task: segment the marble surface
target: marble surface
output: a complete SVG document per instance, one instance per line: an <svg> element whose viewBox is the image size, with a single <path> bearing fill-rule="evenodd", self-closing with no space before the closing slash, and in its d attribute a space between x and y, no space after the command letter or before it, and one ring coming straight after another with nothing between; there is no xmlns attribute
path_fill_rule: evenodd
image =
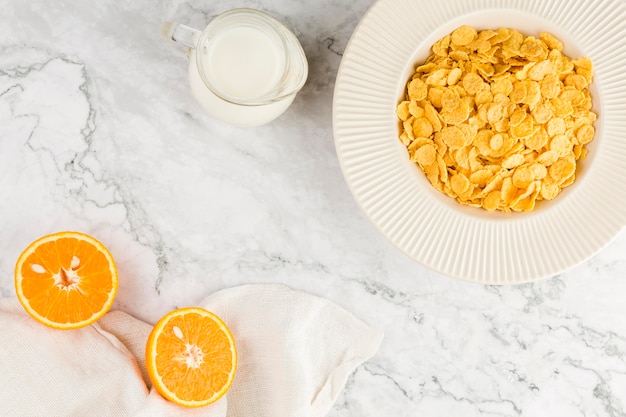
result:
<svg viewBox="0 0 626 417"><path fill-rule="evenodd" d="M333 417L398 416L626 416L626 236L624 232L593 259L560 275L532 284L505 287L483 286L447 278L422 267L398 252L373 228L356 205L342 177L334 149L331 121L333 82L348 38L373 0L246 0L98 1L64 2L0 0L0 245L0 296L13 297L13 265L23 247L45 233L68 229L88 232L107 244L117 261L121 280L115 307L151 323L175 307L193 305L216 290L245 283L279 282L332 300L386 335L378 355L355 370L329 415ZM288 111L273 123L259 128L234 128L214 120L199 109L189 92L185 56L158 37L161 21L173 20L199 27L220 11L239 6L259 8L276 15L295 31L309 59L309 80Z"/></svg>

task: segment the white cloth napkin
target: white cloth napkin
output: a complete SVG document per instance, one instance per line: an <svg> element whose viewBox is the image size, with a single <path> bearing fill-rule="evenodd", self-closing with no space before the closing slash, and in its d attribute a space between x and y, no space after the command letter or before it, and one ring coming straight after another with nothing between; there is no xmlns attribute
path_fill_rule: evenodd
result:
<svg viewBox="0 0 626 417"><path fill-rule="evenodd" d="M360 364L375 354L382 340L382 334L370 328L343 309L330 301L280 285L270 284L253 284L221 290L209 297L199 305L221 316L232 331L236 341L239 359L238 371L229 393L216 403L199 409L187 409L168 402L151 388L144 363L145 345L151 326L119 311L109 312L95 324L78 330L63 331L47 328L29 317L15 299L0 299L0 416L49 416L224 417L322 417L328 413L352 371Z"/></svg>

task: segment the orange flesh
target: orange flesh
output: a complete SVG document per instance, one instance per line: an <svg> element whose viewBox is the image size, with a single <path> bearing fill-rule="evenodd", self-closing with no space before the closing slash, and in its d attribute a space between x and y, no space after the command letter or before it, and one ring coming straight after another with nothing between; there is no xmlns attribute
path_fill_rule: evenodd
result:
<svg viewBox="0 0 626 417"><path fill-rule="evenodd" d="M164 329L157 342L157 352L156 364L165 385L173 388L180 398L187 401L199 398L208 398L227 383L231 367L230 344L226 336L215 323L202 320L197 314L198 318L189 323L185 316L174 317ZM173 330L175 326L181 329L183 333L182 340L175 335ZM193 352L195 346L201 353L201 359L194 357ZM211 337L201 338L198 334L210 335ZM187 360L195 364L188 365Z"/></svg>
<svg viewBox="0 0 626 417"><path fill-rule="evenodd" d="M236 370L237 356L233 338L223 322L211 313L198 308L187 308L171 312L158 322L149 338L146 353L148 371L155 387L165 397L181 405L194 407L210 404L223 396L230 387Z"/></svg>
<svg viewBox="0 0 626 417"><path fill-rule="evenodd" d="M53 240L40 242L33 252L26 257L19 268L19 284L22 296L20 301L28 305L34 314L55 323L68 324L83 322L95 316L102 315L115 294L117 281L115 267L111 265L112 260L103 254L100 248L89 242L75 237L61 236ZM58 235L69 234L73 232L63 232Z"/></svg>

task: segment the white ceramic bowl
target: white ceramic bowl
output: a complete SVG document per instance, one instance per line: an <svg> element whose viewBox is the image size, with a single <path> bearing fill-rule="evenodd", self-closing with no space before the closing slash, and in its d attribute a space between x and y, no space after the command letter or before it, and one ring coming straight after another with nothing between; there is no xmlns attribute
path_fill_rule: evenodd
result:
<svg viewBox="0 0 626 417"><path fill-rule="evenodd" d="M380 0L370 8L355 30L344 54L337 77L333 105L333 124L337 154L346 180L357 202L377 229L398 248L412 258L434 270L453 277L489 284L522 283L558 274L588 259L609 243L626 224L626 45L623 38L626 31L626 5L620 0L601 0L586 2L575 0L534 0L512 1L505 5L496 0L443 0L435 2L410 0ZM425 60L433 43L462 24L478 29L515 28L527 36L549 31L564 43L566 54L572 57L587 56L593 60L595 79L590 88L598 119L595 124L596 136L588 146L589 154L578 165L575 182L552 201L540 201L532 212L520 213L491 212L462 205L433 188L420 169L408 160L406 148L398 139L399 130L394 108L404 95L406 83L414 71L415 64Z"/></svg>

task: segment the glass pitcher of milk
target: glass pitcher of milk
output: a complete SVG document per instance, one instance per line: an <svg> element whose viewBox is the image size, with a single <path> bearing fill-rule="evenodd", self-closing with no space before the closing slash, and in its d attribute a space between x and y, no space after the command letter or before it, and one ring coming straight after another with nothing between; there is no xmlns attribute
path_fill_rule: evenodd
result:
<svg viewBox="0 0 626 417"><path fill-rule="evenodd" d="M268 14L252 9L232 9L213 18L202 32L181 24L169 22L164 24L162 32L170 40L188 49L189 61L189 77L192 94L205 110L218 119L237 126L257 126L270 122L283 113L293 101L298 91L303 87L308 75L308 64L303 50L296 36L280 22Z"/></svg>

